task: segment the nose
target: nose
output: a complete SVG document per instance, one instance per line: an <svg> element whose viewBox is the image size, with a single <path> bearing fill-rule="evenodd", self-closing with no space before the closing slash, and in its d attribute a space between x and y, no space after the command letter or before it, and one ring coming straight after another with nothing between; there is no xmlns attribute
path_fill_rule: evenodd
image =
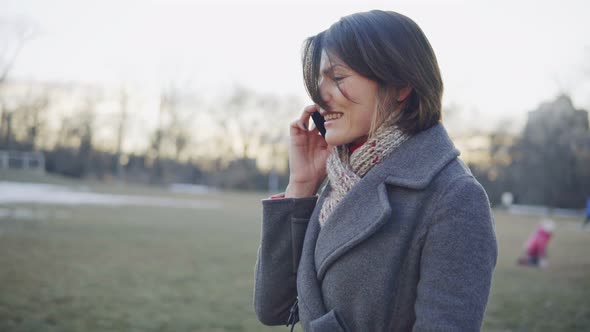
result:
<svg viewBox="0 0 590 332"><path fill-rule="evenodd" d="M325 78L320 78L318 85L320 96L325 104L329 105L332 99L332 94L330 90L329 84L329 80L323 79Z"/></svg>

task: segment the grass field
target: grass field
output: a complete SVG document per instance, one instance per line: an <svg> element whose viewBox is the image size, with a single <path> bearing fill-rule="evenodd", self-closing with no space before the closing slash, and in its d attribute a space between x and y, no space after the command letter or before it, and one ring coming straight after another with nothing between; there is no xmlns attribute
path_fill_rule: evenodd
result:
<svg viewBox="0 0 590 332"><path fill-rule="evenodd" d="M0 265L0 331L286 331L285 327L267 328L258 323L252 310L253 271L260 230L260 200L265 194L216 193L206 197L222 202L224 208L203 210L174 208L85 206L75 207L27 204L0 205ZM496 210L496 222L500 253L491 296L483 327L483 331L590 331L590 231L578 229L578 221L559 219L555 237L549 248L550 264L546 270L519 267L514 264L523 242L539 220L534 217L512 216ZM129 192L158 195L166 191L141 188L125 188Z"/></svg>

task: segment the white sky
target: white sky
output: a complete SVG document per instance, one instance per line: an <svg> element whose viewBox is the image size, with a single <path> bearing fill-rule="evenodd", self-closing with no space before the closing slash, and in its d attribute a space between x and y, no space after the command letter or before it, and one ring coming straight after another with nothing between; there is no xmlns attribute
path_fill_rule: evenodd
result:
<svg viewBox="0 0 590 332"><path fill-rule="evenodd" d="M0 18L22 18L35 21L41 29L36 38L25 45L11 73L12 78L52 80L77 80L119 86L121 81L132 82L149 90L159 88L163 79L189 82L205 97L237 84L265 93L305 95L301 76L300 47L304 39L327 28L342 16L371 9L395 10L414 19L424 30L437 54L445 85L444 105L456 105L483 123L493 123L502 118L521 118L540 103L552 99L561 91L570 91L577 108L590 108L590 2L569 0L525 1L342 1L165 1L104 0L100 1L66 0L0 0Z"/></svg>

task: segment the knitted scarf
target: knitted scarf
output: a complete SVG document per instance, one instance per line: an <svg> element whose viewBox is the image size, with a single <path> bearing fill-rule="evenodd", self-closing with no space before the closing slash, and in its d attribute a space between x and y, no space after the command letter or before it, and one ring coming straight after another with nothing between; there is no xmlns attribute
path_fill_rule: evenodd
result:
<svg viewBox="0 0 590 332"><path fill-rule="evenodd" d="M319 218L320 226L323 226L330 215L337 205L353 187L357 183L365 176L370 169L381 162L396 148L410 137L401 131L396 125L387 125L387 120L366 143L351 153L346 145L336 147L332 151L327 160L327 173L332 189L325 199L320 212Z"/></svg>

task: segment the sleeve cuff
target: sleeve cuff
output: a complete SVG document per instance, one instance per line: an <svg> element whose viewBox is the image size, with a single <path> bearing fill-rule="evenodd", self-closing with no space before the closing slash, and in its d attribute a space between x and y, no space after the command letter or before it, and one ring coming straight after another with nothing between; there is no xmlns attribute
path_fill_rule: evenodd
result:
<svg viewBox="0 0 590 332"><path fill-rule="evenodd" d="M298 218L309 218L311 215L316 205L319 196L315 196L299 198L277 198L273 199L271 198L262 200L263 210L271 209L275 210L277 208L281 209L285 208L290 209L293 217Z"/></svg>

